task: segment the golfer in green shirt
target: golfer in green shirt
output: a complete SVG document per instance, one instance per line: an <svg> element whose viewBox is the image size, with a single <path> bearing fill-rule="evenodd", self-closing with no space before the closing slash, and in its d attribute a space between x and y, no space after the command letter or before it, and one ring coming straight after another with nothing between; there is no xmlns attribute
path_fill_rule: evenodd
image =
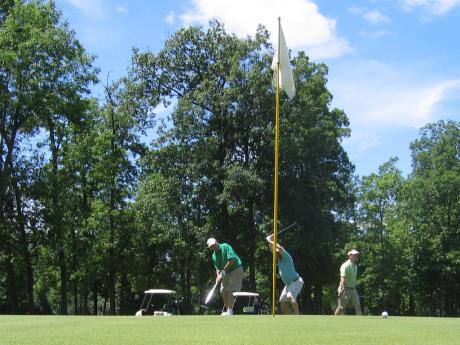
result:
<svg viewBox="0 0 460 345"><path fill-rule="evenodd" d="M241 291L242 282L244 273L241 260L230 245L226 243L220 243L214 238L209 238L207 241L207 246L213 251L212 258L216 271L216 282L221 282L220 290L224 303L224 310L221 315L225 316L229 316L233 315L233 309L234 301L233 292Z"/></svg>
<svg viewBox="0 0 460 345"><path fill-rule="evenodd" d="M340 280L338 290L338 306L335 312L335 315L343 315L343 309L348 307L351 304L355 310L355 315L362 315L362 313L358 294L356 288L357 265L356 264L358 257L359 252L354 249L348 252L348 260L341 265L340 272Z"/></svg>

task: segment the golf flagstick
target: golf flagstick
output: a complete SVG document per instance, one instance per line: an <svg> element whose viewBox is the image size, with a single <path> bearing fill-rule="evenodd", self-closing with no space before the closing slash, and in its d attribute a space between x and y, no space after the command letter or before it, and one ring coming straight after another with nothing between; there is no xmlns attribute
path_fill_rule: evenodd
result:
<svg viewBox="0 0 460 345"><path fill-rule="evenodd" d="M212 298L217 287L219 283L220 282L216 282L213 287L209 292L207 295L204 303L205 305L209 303Z"/></svg>

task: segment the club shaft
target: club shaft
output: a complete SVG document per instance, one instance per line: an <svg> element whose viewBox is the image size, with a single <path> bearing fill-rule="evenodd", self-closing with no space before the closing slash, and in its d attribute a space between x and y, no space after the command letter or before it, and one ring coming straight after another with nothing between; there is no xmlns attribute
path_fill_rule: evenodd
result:
<svg viewBox="0 0 460 345"><path fill-rule="evenodd" d="M283 233L288 230L297 225L296 221L295 223L292 224L278 232L278 236L279 235L282 233Z"/></svg>

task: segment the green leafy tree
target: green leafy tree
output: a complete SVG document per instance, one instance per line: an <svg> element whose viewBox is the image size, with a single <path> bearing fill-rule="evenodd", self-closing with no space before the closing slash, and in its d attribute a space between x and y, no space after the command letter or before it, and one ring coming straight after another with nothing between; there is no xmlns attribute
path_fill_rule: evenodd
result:
<svg viewBox="0 0 460 345"><path fill-rule="evenodd" d="M82 96L87 90L88 83L96 79L91 65L92 57L88 56L65 22L61 21L61 15L55 8L54 3L38 1L16 1L14 5L8 1L8 9L2 12L2 29L0 33L0 100L2 107L1 135L2 147L1 152L2 158L0 190L0 223L4 224L5 209L9 207L6 203L6 193L13 185L14 150L18 147L19 138L29 138L41 128L47 132L49 148L51 155L48 178L52 192L40 200L47 205L48 216L45 221L50 229L50 235L55 236L53 245L57 253L61 277L61 313L67 313L67 279L66 256L61 241L64 236L64 229L60 219L61 204L59 174L60 147L65 137L65 130L68 122L77 121L85 104L82 100ZM21 222L18 217L19 230ZM20 210L16 214L20 217Z"/></svg>
<svg viewBox="0 0 460 345"><path fill-rule="evenodd" d="M266 122L269 106L266 89L271 79L268 58L261 56L260 52L266 39L266 32L260 29L255 39L241 40L226 33L219 23L214 22L206 33L195 27L180 30L167 41L163 50L156 56L150 53L140 54L136 57L138 75L148 80L153 94L159 93L166 102L177 99L177 105L172 117L174 127L164 135L172 143L178 141L189 153L186 163L178 157L179 161L189 166L188 175L197 176L196 192L207 214L207 232L233 243L238 251L248 258L250 285L255 286L255 243L257 236L255 222L255 204L258 199L260 182L255 165L260 154L258 150L263 146L262 133L271 131ZM237 240L247 240L246 245L238 244Z"/></svg>
<svg viewBox="0 0 460 345"><path fill-rule="evenodd" d="M362 177L358 197L358 226L360 230L359 240L361 268L363 272L360 279L361 290L364 294L363 304L372 314L377 314L382 310L387 310L394 315L402 312L400 308L403 290L401 282L407 277L401 257L401 243L397 242L400 227L398 210L404 181L400 171L396 166L397 158L390 158L390 160L381 165L377 174Z"/></svg>
<svg viewBox="0 0 460 345"><path fill-rule="evenodd" d="M458 122L452 121L441 121L424 126L421 130L421 137L411 144L413 170L405 187L405 204L409 230L408 234L412 250L411 267L415 277L413 284L416 312L420 314L441 315L459 315L460 251L459 234L460 224L459 204L460 186L460 126Z"/></svg>
<svg viewBox="0 0 460 345"><path fill-rule="evenodd" d="M133 198L137 183L138 171L136 164L136 160L144 155L146 150L145 146L141 141L141 136L151 124L153 118L152 107L156 103L147 99L133 79L129 76L106 86L106 103L100 110L99 122L96 127L96 136L93 154L96 160L91 170L91 176L98 189L92 208L91 216L99 252L104 254L99 256L103 269L102 274L107 277L105 284L106 297L110 300L109 313L114 315L117 311L116 292L117 283L122 284L120 298L129 290L128 285L129 262L131 255L131 234L134 228L134 216L131 212L129 205Z"/></svg>
<svg viewBox="0 0 460 345"><path fill-rule="evenodd" d="M197 249L202 247L206 235L213 235L224 241L230 242L241 255L248 270L247 288L268 291L271 284L256 272L268 269L269 255L263 240L270 229L266 225L272 214L274 91L271 87L272 74L267 31L260 27L254 38L240 39L226 33L221 24L212 21L207 31L194 27L179 30L167 42L158 55L135 52L135 70L140 80L145 80L146 91L161 98L164 103L176 102L171 115L172 126L159 134L160 138L152 160L145 165L145 173L159 173L168 178L174 176L178 181L186 180L192 188L180 198L183 203L190 204L194 213L205 216L203 239L195 244ZM324 260L331 265L326 256L338 246L333 237L341 232L342 224L335 216L350 207L351 199L346 187L353 168L340 144L343 137L348 135L348 120L342 111L329 109L331 95L325 86L327 70L324 65L311 65L304 53L293 60L299 92L293 103L283 101L282 168L281 216L284 222L297 220L301 225L302 240L293 249L302 256L310 251L301 249L300 243L309 243L309 238L324 243ZM317 305L321 305L323 285L331 281L331 276L324 276L309 265L302 273L315 279L307 284L316 290ZM195 225L200 226L202 218L195 216ZM317 259L312 253L308 258Z"/></svg>

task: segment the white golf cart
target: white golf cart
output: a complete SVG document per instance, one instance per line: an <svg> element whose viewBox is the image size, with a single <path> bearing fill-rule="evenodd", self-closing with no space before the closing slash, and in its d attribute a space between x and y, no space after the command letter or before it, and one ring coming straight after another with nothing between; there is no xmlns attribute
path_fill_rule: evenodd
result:
<svg viewBox="0 0 460 345"><path fill-rule="evenodd" d="M144 291L144 297L139 311L136 312L135 316L151 315L158 316L169 316L178 314L179 309L177 305L176 300L173 298L176 292L174 290L160 289L152 289ZM162 307L158 307L159 304Z"/></svg>
<svg viewBox="0 0 460 345"><path fill-rule="evenodd" d="M258 314L260 313L259 306L260 306L259 302L259 295L258 293L248 292L233 292L234 299L233 308L234 308L237 302L237 300L243 300L244 302L247 298L247 303L242 302L244 304L242 309L243 313L248 314Z"/></svg>

